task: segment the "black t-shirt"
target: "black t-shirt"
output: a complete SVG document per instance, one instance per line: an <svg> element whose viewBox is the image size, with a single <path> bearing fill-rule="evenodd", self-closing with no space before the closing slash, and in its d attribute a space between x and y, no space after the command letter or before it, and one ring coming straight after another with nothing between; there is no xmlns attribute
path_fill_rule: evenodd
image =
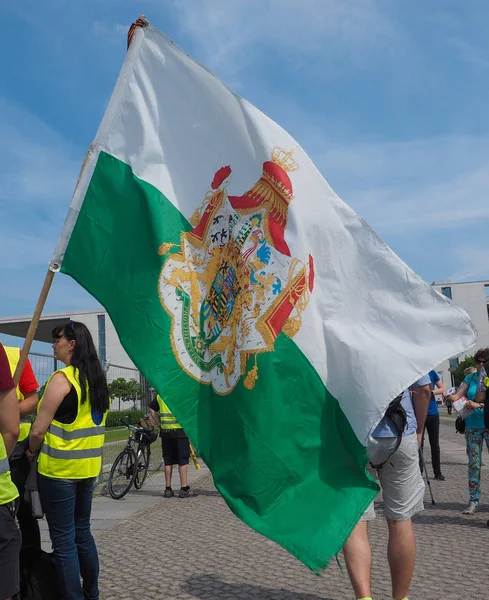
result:
<svg viewBox="0 0 489 600"><path fill-rule="evenodd" d="M69 424L73 423L76 419L78 412L78 399L76 391L74 387L72 387L69 393L65 397L58 408L53 419L64 424Z"/></svg>

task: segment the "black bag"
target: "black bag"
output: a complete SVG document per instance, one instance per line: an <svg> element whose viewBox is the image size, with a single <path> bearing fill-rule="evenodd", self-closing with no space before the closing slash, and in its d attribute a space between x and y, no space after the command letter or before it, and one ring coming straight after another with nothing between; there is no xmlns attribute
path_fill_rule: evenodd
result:
<svg viewBox="0 0 489 600"><path fill-rule="evenodd" d="M398 449L402 441L403 433L407 425L407 415L405 410L401 403L403 394L402 392L390 403L386 410L385 415L394 425L397 431L397 437L395 446L393 450L383 462L379 464L374 464L370 461L370 465L375 469L381 469L390 458Z"/></svg>
<svg viewBox="0 0 489 600"><path fill-rule="evenodd" d="M455 428L457 433L459 433L464 434L465 432L466 427L465 420L460 416L458 416L455 421Z"/></svg>
<svg viewBox="0 0 489 600"><path fill-rule="evenodd" d="M38 481L37 460L34 460L30 466L29 474L25 483L24 501L31 507L32 516L37 519L42 519L44 515L38 489Z"/></svg>
<svg viewBox="0 0 489 600"><path fill-rule="evenodd" d="M53 555L45 552L39 548L29 546L22 549L20 555L20 600L58 600L62 597L58 589L56 568Z"/></svg>

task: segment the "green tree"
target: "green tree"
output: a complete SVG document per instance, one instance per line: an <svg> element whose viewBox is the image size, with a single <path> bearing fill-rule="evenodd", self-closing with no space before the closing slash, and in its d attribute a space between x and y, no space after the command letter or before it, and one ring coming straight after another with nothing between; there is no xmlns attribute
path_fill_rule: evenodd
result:
<svg viewBox="0 0 489 600"><path fill-rule="evenodd" d="M142 397L142 387L135 379L131 379L128 381L123 378L118 378L108 384L109 393L112 399L117 399L121 402L133 401L133 408L136 409L136 401Z"/></svg>
<svg viewBox="0 0 489 600"><path fill-rule="evenodd" d="M475 361L473 356L468 356L460 362L457 368L454 373L455 386L459 386L461 384L464 378L464 370L469 367L475 367L476 365Z"/></svg>

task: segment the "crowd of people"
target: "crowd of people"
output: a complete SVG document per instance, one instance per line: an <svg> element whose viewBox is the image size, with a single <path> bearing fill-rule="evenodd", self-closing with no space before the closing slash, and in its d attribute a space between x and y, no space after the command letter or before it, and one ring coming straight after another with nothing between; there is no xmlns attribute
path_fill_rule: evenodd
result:
<svg viewBox="0 0 489 600"><path fill-rule="evenodd" d="M37 395L38 383L27 358L18 385L14 384L13 375L21 358L20 349L0 346L0 600L10 600L20 591L19 557L23 547L41 548L39 526L31 505L26 499L27 482L36 481L43 512L46 518L53 548L60 598L72 600L99 600L99 563L96 545L89 526L95 481L101 471L106 419L110 404L107 382L89 331L82 323L70 322L53 330L53 346L55 357L66 365L51 375L41 399ZM406 600L415 564L415 542L412 517L423 510L424 482L422 478L424 438L426 431L430 445L434 478L443 482L439 441L440 419L437 396L445 398L448 405L462 398L469 413L464 422L468 461L468 487L469 505L463 514L472 515L478 510L480 499L480 478L484 440L489 450L489 414L483 414L489 382L489 347L475 352L475 367L467 369L462 383L454 393L447 394L438 374L433 370L414 383L392 402L373 434L367 448L369 468L378 479L383 493L384 511L389 529L388 558L391 571L393 600ZM159 394L150 405L151 416L161 431L166 486L163 494L166 499L175 495L172 486L173 466L178 466L181 486L177 496L184 499L193 495L186 478L191 446L188 438ZM371 600L371 575L372 557L368 535L368 522L376 517L373 502L361 518L343 547L347 568L357 600Z"/></svg>
<svg viewBox="0 0 489 600"><path fill-rule="evenodd" d="M389 532L387 554L391 574L393 600L406 600L414 569L416 550L412 518L423 509L424 483L422 478L424 437L427 430L432 456L432 464L435 480L444 481L441 466L439 435L440 416L436 395L448 398L449 404L463 398L463 404L469 413L464 422L468 461L468 474L469 506L462 513L472 516L477 510L480 498L480 480L483 442L488 444L489 430L489 411L485 413L484 408L489 386L489 347L476 351L474 358L476 366L466 370L464 381L453 394L447 395L437 372L431 371L403 392L399 402L405 415L400 428L394 412L388 412L374 431L367 449L370 467L380 484L383 495L383 506ZM344 546L343 551L349 575L357 600L372 600L371 585L372 554L368 536L368 522L375 517L373 502L361 518Z"/></svg>
<svg viewBox="0 0 489 600"><path fill-rule="evenodd" d="M22 370L19 384L15 386L13 376L21 357L20 349L0 346L0 600L9 600L19 593L20 585L20 556L25 549L41 551L41 539L37 516L25 494L27 486L32 493L32 480L48 525L56 568L59 598L63 600L99 600L99 559L90 524L92 501L95 482L101 471L106 419L110 404L107 382L90 333L85 324L72 321L53 330L54 357L66 365L49 378L40 400L37 391L39 387L28 358ZM166 481L165 497L174 496L171 481L173 465L178 465L181 482L179 497L184 498L194 495L187 483L190 442L161 397L157 397L151 408L152 417L161 428Z"/></svg>
<svg viewBox="0 0 489 600"><path fill-rule="evenodd" d="M20 574L19 569L21 548L41 548L39 528L30 504L26 502L25 491L32 472L49 530L56 566L59 594L62 599L99 600L98 581L99 565L96 545L90 529L90 520L94 483L101 470L106 418L109 407L109 394L106 379L89 331L82 323L70 322L53 330L54 357L66 365L51 375L41 399L37 397L37 383L27 358L17 388L12 378L21 356L18 349L0 347L0 569L0 598L9 600L20 590ZM27 416L36 413L33 424Z"/></svg>

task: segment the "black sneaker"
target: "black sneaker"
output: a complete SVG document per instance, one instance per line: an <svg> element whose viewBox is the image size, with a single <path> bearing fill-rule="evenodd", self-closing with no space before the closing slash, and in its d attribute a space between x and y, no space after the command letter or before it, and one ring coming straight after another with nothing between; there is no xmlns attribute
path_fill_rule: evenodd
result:
<svg viewBox="0 0 489 600"><path fill-rule="evenodd" d="M441 481L445 481L446 479L444 475L440 473L440 474L437 475L433 478L436 480Z"/></svg>
<svg viewBox="0 0 489 600"><path fill-rule="evenodd" d="M179 497L182 498L192 497L195 496L195 493L191 490L189 486L185 487L187 488L181 488L179 492Z"/></svg>
<svg viewBox="0 0 489 600"><path fill-rule="evenodd" d="M166 498L169 498L174 497L175 494L171 487L167 487L164 492L163 496Z"/></svg>

